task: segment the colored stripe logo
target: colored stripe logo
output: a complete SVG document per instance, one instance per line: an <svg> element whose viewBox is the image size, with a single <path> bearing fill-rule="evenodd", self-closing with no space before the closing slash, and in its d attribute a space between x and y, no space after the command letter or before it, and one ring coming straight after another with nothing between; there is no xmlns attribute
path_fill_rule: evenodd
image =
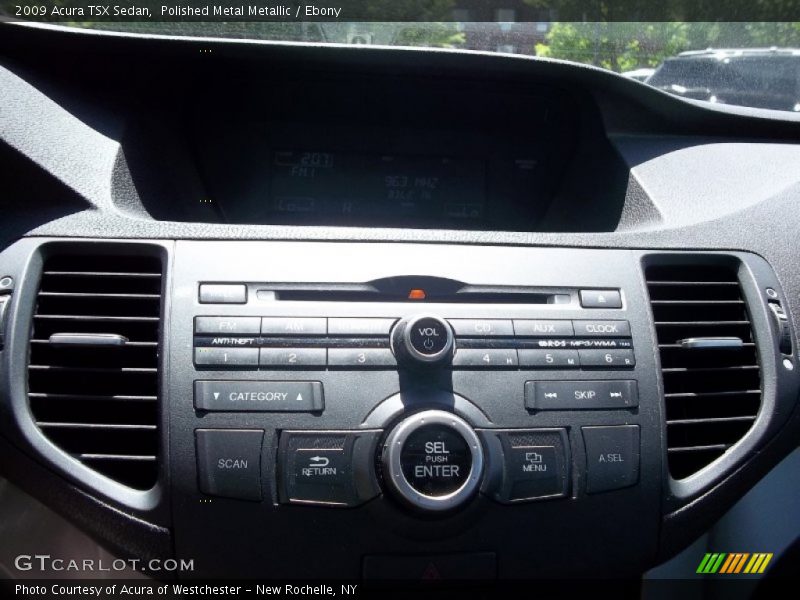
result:
<svg viewBox="0 0 800 600"><path fill-rule="evenodd" d="M765 570L773 557L773 553L706 553L698 567L696 573L701 574L762 574Z"/></svg>

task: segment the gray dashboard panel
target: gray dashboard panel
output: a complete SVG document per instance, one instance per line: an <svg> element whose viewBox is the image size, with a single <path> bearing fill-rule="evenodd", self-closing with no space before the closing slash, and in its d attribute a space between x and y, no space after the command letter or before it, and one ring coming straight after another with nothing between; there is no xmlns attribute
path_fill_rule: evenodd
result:
<svg viewBox="0 0 800 600"><path fill-rule="evenodd" d="M173 518L177 555L194 558L203 575L235 575L359 577L362 555L494 551L501 577L567 576L578 560L583 572L599 574L609 562L594 551L601 542L608 545L618 575L632 574L655 558L662 493L664 443L656 361L637 253L623 250L598 253L582 250L372 243L364 244L289 242L180 242L176 244L173 276L169 388ZM344 509L280 505L276 503L277 430L344 430L357 428L382 402L400 392L408 410L439 406L426 399L436 389L449 390L467 399L486 416L482 422L468 412L460 413L475 426L517 429L567 427L573 464L570 499L542 501L502 508L483 497L455 514L436 519L413 516L384 494L360 507ZM206 370L191 365L194 315L265 316L404 317L422 310L449 318L534 318L629 319L637 362L634 371L485 371L445 370L428 380L394 370ZM202 281L264 283L358 283L402 275L439 276L475 285L508 286L622 288L625 309L586 310L576 306L534 305L443 304L271 301L251 297L246 305L208 306L197 301L198 284ZM197 490L193 430L200 428L265 429L261 470L265 500L257 504L215 497L209 504ZM284 413L198 413L193 407L193 380L209 378L255 380L321 380L325 390L325 410L320 414ZM586 495L585 454L579 427L587 425L621 425L634 423L641 427L641 478L637 486L604 494ZM532 413L524 408L524 382L533 379L616 379L637 378L641 402L636 410ZM553 554L553 546L580 537L586 542L568 552ZM229 560L222 559L221 549L235 543L241 551ZM370 418L368 427L387 429L392 420ZM326 557L325 561L310 563L302 558L312 554ZM274 544L274 540L291 538L292 545ZM528 544L533 537L552 543Z"/></svg>

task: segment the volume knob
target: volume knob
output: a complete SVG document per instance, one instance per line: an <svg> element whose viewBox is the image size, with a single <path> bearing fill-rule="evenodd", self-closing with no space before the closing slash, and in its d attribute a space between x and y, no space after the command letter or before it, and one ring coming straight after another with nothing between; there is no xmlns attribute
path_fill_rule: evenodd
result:
<svg viewBox="0 0 800 600"><path fill-rule="evenodd" d="M392 348L399 362L411 366L425 367L449 364L454 353L454 334L449 324L442 318L432 315L417 315L400 320L391 333Z"/></svg>

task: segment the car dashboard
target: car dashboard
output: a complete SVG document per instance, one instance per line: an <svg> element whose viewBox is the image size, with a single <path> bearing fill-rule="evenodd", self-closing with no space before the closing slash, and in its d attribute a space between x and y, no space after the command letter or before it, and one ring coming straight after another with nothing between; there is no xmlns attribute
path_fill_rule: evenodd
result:
<svg viewBox="0 0 800 600"><path fill-rule="evenodd" d="M683 100L598 69L554 61L451 51L347 47L95 34L5 24L0 42L0 144L3 218L0 222L0 449L3 476L74 521L121 556L194 559L195 570L179 578L402 579L426 576L487 579L637 576L690 544L795 446L799 428L796 317L800 308L796 208L800 185L800 119L769 111L714 106Z"/></svg>

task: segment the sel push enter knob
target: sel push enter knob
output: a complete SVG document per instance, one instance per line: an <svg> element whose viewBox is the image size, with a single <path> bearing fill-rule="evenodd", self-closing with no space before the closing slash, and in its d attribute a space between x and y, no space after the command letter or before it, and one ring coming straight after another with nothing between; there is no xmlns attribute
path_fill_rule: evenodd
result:
<svg viewBox="0 0 800 600"><path fill-rule="evenodd" d="M417 315L403 319L397 324L392 332L392 347L398 361L408 366L417 367L439 366L451 363L454 352L454 334L449 324L442 318L431 315Z"/></svg>
<svg viewBox="0 0 800 600"><path fill-rule="evenodd" d="M483 450L478 437L470 425L460 417L442 410L427 410L407 417L394 428L385 441L382 458L386 482L399 498L419 510L442 511L452 509L466 502L478 489L483 471Z"/></svg>

